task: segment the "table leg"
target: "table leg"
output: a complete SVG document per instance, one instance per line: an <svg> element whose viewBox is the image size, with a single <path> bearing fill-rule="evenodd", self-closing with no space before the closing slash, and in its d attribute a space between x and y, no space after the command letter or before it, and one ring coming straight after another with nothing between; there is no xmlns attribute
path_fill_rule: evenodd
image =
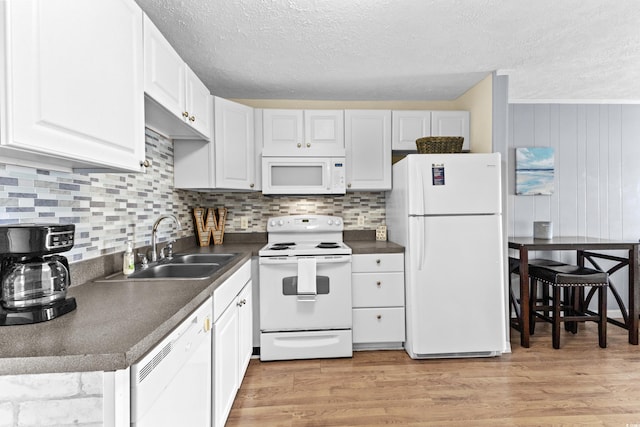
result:
<svg viewBox="0 0 640 427"><path fill-rule="evenodd" d="M521 325L521 346L527 348L529 347L530 333L530 316L529 287L528 264L528 250L522 246L519 250L519 259L520 263L519 267L520 285L520 303Z"/></svg>
<svg viewBox="0 0 640 427"><path fill-rule="evenodd" d="M629 252L629 323L628 327L629 331L629 343L635 345L639 345L639 326L640 304L640 291L639 262L640 262L639 249L638 245L634 245L632 249Z"/></svg>

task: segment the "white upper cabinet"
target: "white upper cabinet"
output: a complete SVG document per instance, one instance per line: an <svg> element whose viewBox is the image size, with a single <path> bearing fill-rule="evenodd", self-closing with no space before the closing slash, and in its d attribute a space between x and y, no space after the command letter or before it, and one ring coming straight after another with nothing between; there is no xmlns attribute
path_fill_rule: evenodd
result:
<svg viewBox="0 0 640 427"><path fill-rule="evenodd" d="M215 135L214 144L203 140L174 140L174 187L183 189L206 190L219 189L252 191L259 189L256 183L256 165L254 134L254 109L245 105L214 96L214 123Z"/></svg>
<svg viewBox="0 0 640 427"><path fill-rule="evenodd" d="M431 116L432 136L464 136L464 141L462 150L470 150L469 129L469 111L433 111Z"/></svg>
<svg viewBox="0 0 640 427"><path fill-rule="evenodd" d="M171 138L178 139L201 139L210 140L212 135L213 105L212 97L209 91L177 53L150 19L145 14L144 19L144 90L149 100L145 105L145 113L147 126Z"/></svg>
<svg viewBox="0 0 640 427"><path fill-rule="evenodd" d="M145 149L144 123L142 11L133 0L106 0L28 1L0 1L0 21L3 29L0 33L0 149L3 162L38 163L38 167L103 169L117 171L140 171Z"/></svg>
<svg viewBox="0 0 640 427"><path fill-rule="evenodd" d="M438 111L416 110L400 110L392 112L392 149L404 151L417 151L416 139L427 136L464 136L463 150L470 150L469 127L469 111Z"/></svg>
<svg viewBox="0 0 640 427"><path fill-rule="evenodd" d="M271 156L344 156L344 116L342 110L299 110L263 109L263 154Z"/></svg>
<svg viewBox="0 0 640 427"><path fill-rule="evenodd" d="M346 177L347 191L355 190L378 191L391 189L392 152L391 145L391 110L345 110Z"/></svg>
<svg viewBox="0 0 640 427"><path fill-rule="evenodd" d="M431 136L431 111L417 110L410 110L406 111L392 111L392 150L417 150L415 139L426 136Z"/></svg>
<svg viewBox="0 0 640 427"><path fill-rule="evenodd" d="M254 150L254 112L253 108L215 96L215 120L214 125L215 131L216 188L247 190L255 190L255 176L256 172Z"/></svg>

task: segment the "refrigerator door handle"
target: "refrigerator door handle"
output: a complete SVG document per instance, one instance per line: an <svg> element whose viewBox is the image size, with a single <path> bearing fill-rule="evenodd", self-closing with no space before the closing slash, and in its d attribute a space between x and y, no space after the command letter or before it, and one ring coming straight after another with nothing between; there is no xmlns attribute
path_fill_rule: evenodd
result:
<svg viewBox="0 0 640 427"><path fill-rule="evenodd" d="M423 215L426 211L425 202L426 199L425 194L425 183L424 179L423 168L416 168L418 173L418 181L420 184L420 188L419 197L420 202L418 205L420 206L421 210L422 211L418 213Z"/></svg>
<svg viewBox="0 0 640 427"><path fill-rule="evenodd" d="M418 218L419 229L418 232L419 237L418 264L418 270L421 271L423 270L424 259L425 245L425 226L424 228L425 223L424 218Z"/></svg>

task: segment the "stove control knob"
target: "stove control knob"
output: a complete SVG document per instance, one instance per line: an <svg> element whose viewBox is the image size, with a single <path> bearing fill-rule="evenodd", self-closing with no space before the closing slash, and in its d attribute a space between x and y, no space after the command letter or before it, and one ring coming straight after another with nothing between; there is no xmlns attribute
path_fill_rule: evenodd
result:
<svg viewBox="0 0 640 427"><path fill-rule="evenodd" d="M331 219L328 220L328 225L333 225L333 220Z"/></svg>
<svg viewBox="0 0 640 427"><path fill-rule="evenodd" d="M279 220L278 223L279 226L283 226L284 225L284 221L283 220Z"/></svg>
<svg viewBox="0 0 640 427"><path fill-rule="evenodd" d="M270 224L272 227L276 225L276 221L275 220L272 220L271 219Z"/></svg>
<svg viewBox="0 0 640 427"><path fill-rule="evenodd" d="M335 221L335 225L338 226L341 224L341 220L337 219Z"/></svg>

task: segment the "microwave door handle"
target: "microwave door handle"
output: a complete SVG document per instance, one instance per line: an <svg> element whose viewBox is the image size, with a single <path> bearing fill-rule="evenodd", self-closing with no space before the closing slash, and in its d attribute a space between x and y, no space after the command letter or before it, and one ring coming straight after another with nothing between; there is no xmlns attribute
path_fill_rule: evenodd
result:
<svg viewBox="0 0 640 427"><path fill-rule="evenodd" d="M332 183L331 182L331 166L330 168L331 163L330 161L327 165L326 170L326 177L327 179L326 184L327 182L326 188L327 190L331 190Z"/></svg>

